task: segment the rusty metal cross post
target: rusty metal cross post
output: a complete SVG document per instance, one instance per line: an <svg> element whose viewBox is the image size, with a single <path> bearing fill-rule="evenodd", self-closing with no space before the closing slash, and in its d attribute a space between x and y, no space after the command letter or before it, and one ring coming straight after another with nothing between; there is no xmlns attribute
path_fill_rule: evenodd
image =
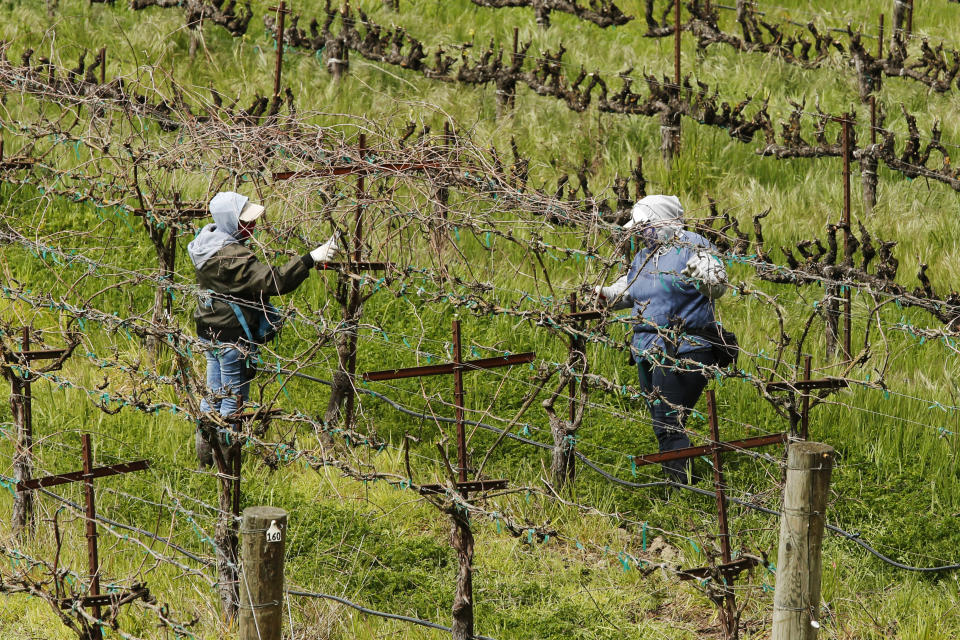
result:
<svg viewBox="0 0 960 640"><path fill-rule="evenodd" d="M804 359L804 367L803 376L800 380L790 381L768 382L766 386L766 392L787 392L791 394L802 392L800 416L800 427L798 431L795 418L791 418L790 437L806 440L809 438L810 391L847 388L848 383L845 379L833 377L818 379L811 379L811 358L808 354Z"/></svg>
<svg viewBox="0 0 960 640"><path fill-rule="evenodd" d="M728 517L726 506L725 485L723 476L722 459L719 448L715 445L711 452L714 472L714 483L718 517L720 528L721 557L723 566L727 566L732 562ZM732 590L732 584L724 584L724 625L727 638L737 637L737 631L735 594ZM706 392L711 439L714 445L720 440L714 391L711 389Z"/></svg>
<svg viewBox="0 0 960 640"><path fill-rule="evenodd" d="M359 138L357 161L349 164L325 165L306 170L277 172L272 174L273 181L279 181L334 176L357 176L357 203L351 253L347 251L347 261L316 265L319 270L336 270L346 274L354 275L362 271L384 271L387 264L380 262L365 262L361 260L363 248L363 213L366 186L365 177L370 174L379 174L379 178L390 177L390 173L410 173L444 169L448 164L439 161L425 162L365 162L368 151L366 134L360 133ZM355 412L355 392L353 386L356 369L357 336L355 330L349 335L345 359L339 364L348 382L345 392L344 429L351 430ZM359 278L351 278L351 285L345 314L348 322L354 325L358 324L361 304L360 283Z"/></svg>
<svg viewBox="0 0 960 640"><path fill-rule="evenodd" d="M464 413L465 409L465 392L462 378L464 370L473 370L490 369L528 363L534 361L535 353L530 352L466 361L462 360L460 321L456 318L452 322L453 363L448 364L432 365L364 373L361 378L366 382L439 375L454 375L455 412L458 456L457 488L466 496L469 491L481 491L505 486L506 480L486 481L468 481L467 476L469 465L468 461ZM425 485L420 488L422 492L442 493L444 489L442 485Z"/></svg>
<svg viewBox="0 0 960 640"><path fill-rule="evenodd" d="M4 140L2 132L0 130L0 170L11 170L28 168L35 163L35 159L23 156L18 156L5 159L4 154Z"/></svg>
<svg viewBox="0 0 960 640"><path fill-rule="evenodd" d="M88 565L90 580L88 595L80 599L80 606L91 609L92 616L99 621L102 606L121 601L128 602L133 598L146 596L148 592L142 585L130 592L115 594L100 594L100 571L98 555L94 479L146 469L151 465L146 459L132 462L98 467L94 467L90 435L82 434L82 451L83 467L81 471L53 475L17 483L16 487L17 493L80 481L84 482L86 534L88 551ZM94 623L91 628L91 640L102 640L102 632L99 623ZM60 603L63 608L70 608L75 602L71 598Z"/></svg>
<svg viewBox="0 0 960 640"><path fill-rule="evenodd" d="M22 376L10 366L4 368L4 372L11 385L11 404L16 431L15 450L13 460L13 468L14 480L18 483L30 481L32 476L33 462L33 441L32 398L30 376L29 370ZM29 492L18 493L14 496L11 527L16 535L32 535L35 526L33 503L33 494ZM23 327L21 339L21 351L9 354L25 365L34 361L57 359L67 353L67 349L30 350L30 331L28 327Z"/></svg>
<svg viewBox="0 0 960 640"><path fill-rule="evenodd" d="M721 562L718 566L683 570L679 577L686 579L715 577L719 578L721 593L719 605L725 638L734 638L737 634L736 604L732 584L739 573L757 564L759 559L746 555L734 562L732 557L721 453L787 442L788 433L780 433L734 441L721 442L718 424L718 414L713 389L705 392L708 408L708 418L710 430L710 444L654 454L637 456L633 459L637 466L672 460L682 460L710 454L712 458L714 488L717 508L721 554Z"/></svg>
<svg viewBox="0 0 960 640"><path fill-rule="evenodd" d="M508 480L468 480L469 465L465 423L465 391L463 381L463 371L496 368L532 362L536 354L530 352L463 362L459 319L454 318L452 322L452 363L364 373L363 381L379 381L438 375L453 375L457 440L457 463L455 489L465 501L471 492L480 492L504 488ZM457 640L464 640L474 637L473 628L474 617L472 579L472 563L474 551L474 540L470 527L469 512L454 501L448 508L443 508L451 517L451 543L458 556L457 582L453 600L451 637ZM419 486L420 494L445 494L446 488L442 483Z"/></svg>

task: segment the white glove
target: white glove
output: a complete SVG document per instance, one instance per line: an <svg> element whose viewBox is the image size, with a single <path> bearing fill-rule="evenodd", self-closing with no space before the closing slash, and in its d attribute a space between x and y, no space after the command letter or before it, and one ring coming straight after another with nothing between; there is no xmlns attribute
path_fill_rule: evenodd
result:
<svg viewBox="0 0 960 640"><path fill-rule="evenodd" d="M336 241L336 234L325 243L310 252L311 257L315 263L322 263L327 262L335 258L339 251Z"/></svg>
<svg viewBox="0 0 960 640"><path fill-rule="evenodd" d="M606 306L613 304L613 309L621 309L630 307L632 304L632 299L629 295L625 293L628 288L627 276L623 276L609 286L599 286L595 287L595 291L598 295L599 304Z"/></svg>
<svg viewBox="0 0 960 640"><path fill-rule="evenodd" d="M680 274L703 284L701 291L710 299L716 299L722 296L726 289L727 276L723 263L718 258L703 250L698 250L690 257Z"/></svg>

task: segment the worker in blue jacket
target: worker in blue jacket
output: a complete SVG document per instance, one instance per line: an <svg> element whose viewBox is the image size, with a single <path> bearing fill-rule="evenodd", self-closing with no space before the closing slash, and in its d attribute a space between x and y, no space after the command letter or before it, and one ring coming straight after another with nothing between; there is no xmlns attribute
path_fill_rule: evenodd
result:
<svg viewBox="0 0 960 640"><path fill-rule="evenodd" d="M692 446L685 429L686 418L699 399L707 383L708 375L704 368L717 364L712 336L718 333L713 301L723 294L726 284L726 273L713 245L702 236L683 229L683 207L675 196L653 195L643 198L634 205L630 221L624 225L624 229L634 229L642 239L642 247L635 257L627 274L609 286L597 288L601 303L617 308L633 308L634 323L631 350L638 367L641 390L657 399L648 402L654 431L661 452ZM692 481L692 459L665 462L663 467L669 479L684 483Z"/></svg>

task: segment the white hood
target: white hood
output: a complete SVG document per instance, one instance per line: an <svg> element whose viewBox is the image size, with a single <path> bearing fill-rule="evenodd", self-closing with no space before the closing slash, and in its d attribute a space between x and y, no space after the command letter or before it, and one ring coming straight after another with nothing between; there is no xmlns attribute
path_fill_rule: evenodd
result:
<svg viewBox="0 0 960 640"><path fill-rule="evenodd" d="M209 210L215 222L205 225L194 239L189 243L187 248L191 259L196 268L201 268L205 262L224 246L228 244L239 242L238 233L240 212L249 199L245 196L234 192L220 192L210 201Z"/></svg>
<svg viewBox="0 0 960 640"><path fill-rule="evenodd" d="M650 225L661 227L680 227L684 211L679 199L675 196L651 195L643 198L634 205L631 212L631 220L624 224L623 229L629 229L635 226L642 227Z"/></svg>

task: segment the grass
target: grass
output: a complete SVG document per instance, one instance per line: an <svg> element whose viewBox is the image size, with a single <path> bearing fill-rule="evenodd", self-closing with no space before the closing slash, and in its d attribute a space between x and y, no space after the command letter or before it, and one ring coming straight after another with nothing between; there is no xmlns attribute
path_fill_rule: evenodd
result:
<svg viewBox="0 0 960 640"><path fill-rule="evenodd" d="M642 154L651 192L676 193L696 216L713 195L748 227L749 216L771 206L766 232L770 249L821 234L825 223L837 220L842 196L838 160L780 161L761 157L720 131L684 124L683 157L672 172L657 162L658 126L648 119L579 114L521 89L514 114L496 120L492 90L455 87L356 60L344 81L335 85L312 56L292 53L283 70L300 102L330 114L359 114L401 130L408 119L439 129L448 114L480 142L506 150L511 135L532 161L531 181L553 183L557 170L572 171L586 159L596 185L608 183ZM493 521L476 519L478 632L498 638L697 638L717 628L714 609L694 587L668 576L624 568L616 552L689 566L703 563L716 526L711 499L685 494L666 502L653 493L617 488L582 468L575 499L626 519L590 516L531 493L499 499L494 507L530 525L550 522L565 538L535 544L511 536ZM956 411L931 405L958 406L956 354L945 345L890 330L890 394L858 386L814 410L812 433L838 450L829 519L903 562L920 565L956 562L958 490ZM364 484L297 464L272 473L250 458L244 468L244 505L277 504L292 512L287 578L307 590L334 593L386 611L448 621L456 559L446 543L447 520L408 492L381 482ZM215 503L215 481L193 472L192 425L178 414L100 413L83 391L37 382L33 390L42 469L56 473L77 467L78 430L94 431L99 461L150 457L152 470L98 483L100 514L153 530L202 555L211 555L212 512L189 499ZM172 70L179 81L249 97L271 85L273 52L260 20L267 2L256 2L248 36L236 40L212 25L203 28L204 46L194 62L186 57L188 39L179 10L146 10L62 0L52 20L38 3L0 2L0 37L11 41L14 55L27 46L72 58L77 51L107 45L111 73L134 73L139 63ZM940 638L960 634L956 576L896 572L840 538L827 537L824 554L823 638ZM404 1L398 15L372 0L360 4L379 23L398 23L426 43L509 42L515 24L536 51L567 44L569 58L611 76L629 65L657 75L671 72L670 42L641 39L642 21L604 31L557 14L549 31L537 31L530 10L486 10L466 2ZM957 196L946 187L881 172L879 207L865 224L876 234L900 241L901 283L916 287L914 256L927 263L937 291L957 288ZM773 117L786 118L789 98L837 112L857 102L851 71L839 67L805 72L768 57L712 49L700 57L685 40L683 65L730 99L769 95ZM358 371L423 362L403 341L440 356L449 336L450 307L387 294L372 297L364 312L385 332L362 334ZM26 213L43 212L41 234L101 226L97 239L77 239L84 253L121 266L152 264L152 253L142 233L117 220L100 221L93 210L4 186L0 193L5 213L25 229L39 225ZM203 581L146 557L128 542L102 529L104 574L112 579L138 574L183 620L197 616L199 638L229 637L231 630L219 621L215 593ZM634 479L625 455L656 448L641 405L599 395L582 431L581 451L624 479ZM356 450L357 460L405 476L401 445L406 432L422 438L412 462L418 479L435 479L436 424L401 417L383 404L363 399L361 424L388 442L381 452ZM296 638L440 637L441 633L357 614L329 602L297 599L290 602ZM466 317L465 343L477 349L536 350L540 359L563 361L565 341L525 322ZM946 142L960 141L954 118L958 97L925 94L914 82L889 79L880 94L890 109L889 127L903 129L894 105L902 100L919 117L921 130L940 117ZM782 430L784 422L747 386L729 380L718 387L724 436ZM502 268L525 259L516 248L498 243L490 250L465 233L457 246L505 301L543 284ZM529 381L525 372L475 377L469 380L468 407L505 419L516 410ZM70 638L44 604L7 595L0 613L0 637ZM724 298L720 312L750 351L769 350L776 319L760 300ZM775 508L777 467L739 455L726 463L734 494L755 493ZM491 460L491 472L521 485L538 485L547 454L507 442ZM56 269L15 246L4 246L0 266L38 291L63 292ZM777 297L796 336L820 291L758 283L749 269L734 265L730 275ZM772 606L773 575L758 570L744 585L748 637L763 637ZM776 551L777 522L735 507L732 514L737 544L748 550ZM138 342L91 324L84 349L108 358L112 349L137 368L149 367ZM829 14L816 4L784 0L795 16L817 13L827 22L875 21L870 9L851 0L833 2ZM279 405L318 416L326 404L325 390L303 380L289 379ZM119 388L136 388L131 376L102 371L82 353L69 362L62 376L90 389L108 376ZM424 393L450 395L448 379L372 387L417 410L425 410ZM602 274L570 259L548 263L557 297ZM64 565L84 573L83 521L64 511ZM99 307L126 315L153 303L148 286L100 297ZM618 353L591 345L591 368L626 384L635 380ZM305 309L328 299L332 277L311 278L288 302ZM958 9L945 2L929 2L915 21L920 29L952 23ZM879 314L884 324L937 325L921 312L888 307ZM120 617L125 633L160 638L151 618L131 610ZM52 330L56 316L3 301L2 318L24 317ZM287 330L278 348L283 357L297 353L313 339L308 329ZM49 559L54 544L45 526L25 553ZM643 549L643 529L630 521L649 523L648 546L659 535L668 547L658 555ZM545 417L536 407L527 415L537 439L548 439ZM195 526L182 516L170 522L174 498L196 513ZM855 328L862 336L869 300L855 299ZM327 349L309 372L329 378L332 356ZM485 451L493 437L480 430L472 441L475 453ZM581 241L560 229L551 240L571 247ZM300 2L293 9L319 16L319 3ZM191 302L178 299L176 316L186 323ZM311 446L311 433L289 432L299 446ZM189 282L191 271L182 250L177 270ZM642 16L640 2L624 2L624 10ZM89 281L76 294L92 293L104 284ZM168 402L179 400L170 388L155 392ZM268 202L278 202L283 188L269 187ZM61 494L78 501L79 487L66 487ZM451 262L453 273L468 277L464 263ZM822 328L818 328L813 353L822 354ZM640 469L638 480L657 479L657 472ZM45 499L43 515L51 518L57 505ZM0 513L9 512L10 498L0 494ZM0 427L9 428L9 409L2 409ZM318 120L330 125L347 121L331 115ZM324 234L317 223L305 231L311 237Z"/></svg>

